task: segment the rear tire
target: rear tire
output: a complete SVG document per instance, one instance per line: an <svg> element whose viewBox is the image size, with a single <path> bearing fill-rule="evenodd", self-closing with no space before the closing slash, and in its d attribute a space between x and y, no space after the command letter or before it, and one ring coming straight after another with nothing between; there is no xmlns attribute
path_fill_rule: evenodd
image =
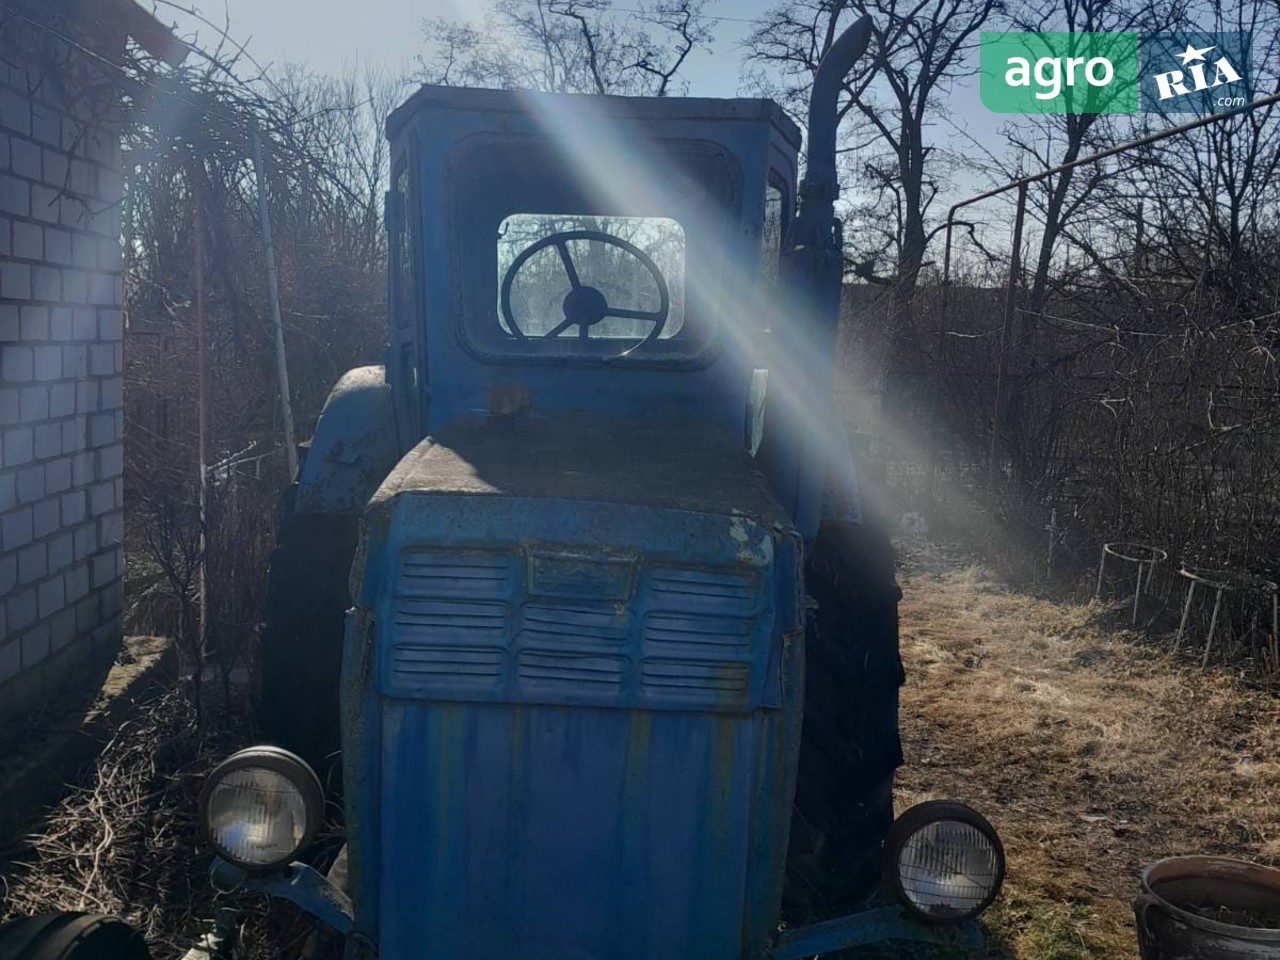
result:
<svg viewBox="0 0 1280 960"><path fill-rule="evenodd" d="M887 536L871 524L824 523L806 555L806 592L818 605L808 619L806 635L805 700L796 795L792 821L784 899L788 910L810 915L826 913L864 898L879 879L882 843L893 820L892 779L903 758L898 727L898 700L904 674L899 652L897 605L902 594L895 581L893 548Z"/></svg>
<svg viewBox="0 0 1280 960"><path fill-rule="evenodd" d="M67 912L34 917L16 919L0 926L0 960L151 960L150 952L141 935L125 922L110 917L72 912Z"/></svg>
<svg viewBox="0 0 1280 960"><path fill-rule="evenodd" d="M295 513L289 498L270 563L261 650L258 723L267 741L295 752L313 766L327 790L340 788L340 777L331 777L340 748L339 685L346 612L351 604L348 581L358 533L359 517L351 515Z"/></svg>

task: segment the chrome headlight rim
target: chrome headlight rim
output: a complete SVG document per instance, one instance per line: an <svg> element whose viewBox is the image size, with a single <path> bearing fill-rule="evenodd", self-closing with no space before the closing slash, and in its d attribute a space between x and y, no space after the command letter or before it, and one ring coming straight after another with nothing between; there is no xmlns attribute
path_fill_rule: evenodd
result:
<svg viewBox="0 0 1280 960"><path fill-rule="evenodd" d="M884 873L889 892L915 917L932 925L955 925L975 919L992 905L1001 891L1006 872L1006 862L1003 844L994 826L978 811L959 801L935 800L916 804L894 820L884 844L885 858ZM994 854L996 870L990 889L977 905L963 911L931 912L912 899L905 889L901 868L901 856L908 841L925 827L938 822L955 822L975 829L991 847Z"/></svg>
<svg viewBox="0 0 1280 960"><path fill-rule="evenodd" d="M322 784L314 771L301 757L283 748L269 745L256 745L236 752L223 760L205 778L198 800L198 825L202 839L222 859L250 873L257 874L269 873L285 866L313 842L321 824L324 812L324 797ZM269 862L248 862L236 856L221 845L214 836L209 815L209 804L215 790L232 773L248 769L264 769L283 777L296 789L302 799L305 818L303 836L288 855Z"/></svg>

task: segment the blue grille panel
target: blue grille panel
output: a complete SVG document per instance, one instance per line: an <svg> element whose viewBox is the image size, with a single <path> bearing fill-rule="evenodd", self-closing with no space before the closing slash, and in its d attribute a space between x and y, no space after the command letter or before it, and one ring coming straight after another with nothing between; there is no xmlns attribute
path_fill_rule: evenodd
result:
<svg viewBox="0 0 1280 960"><path fill-rule="evenodd" d="M646 565L632 558L558 554L543 544L502 553L410 548L401 557L393 601L389 642L381 644L380 684L387 693L401 697L447 701L481 701L734 711L745 711L761 702L772 621L760 570L754 569L688 569L670 565Z"/></svg>

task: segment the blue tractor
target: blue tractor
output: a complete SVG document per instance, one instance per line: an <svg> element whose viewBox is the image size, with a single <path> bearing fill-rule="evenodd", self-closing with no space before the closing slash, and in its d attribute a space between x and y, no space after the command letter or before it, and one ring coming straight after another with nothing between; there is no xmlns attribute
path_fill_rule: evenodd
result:
<svg viewBox="0 0 1280 960"><path fill-rule="evenodd" d="M239 752L209 774L200 807L218 882L292 899L344 937L348 957L450 960L787 960L886 938L971 941L974 917L994 900L1004 872L999 840L983 817L959 804L927 803L893 819L892 778L899 763L897 591L890 543L861 512L851 456L830 401L843 260L834 217L836 92L870 32L863 20L837 41L819 71L811 105L806 175L797 188L799 130L772 101L602 97L424 87L389 118L393 181L387 204L391 301L386 365L350 371L329 395L293 491L270 572L259 717L273 745ZM327 877L300 859L322 821L325 794L341 790L347 844ZM868 910L865 895L881 875L894 899Z"/></svg>
<svg viewBox="0 0 1280 960"><path fill-rule="evenodd" d="M776 952L780 903L792 922L851 908L880 876L899 762L897 600L891 545L861 509L851 454L830 402L842 266L834 203L836 93L870 31L866 20L849 29L822 63L811 102L806 177L796 188L800 131L772 101L599 97L425 86L388 119L393 181L387 204L391 302L386 366L351 370L329 396L304 461L274 559L264 642L260 714L266 735L323 773L340 757L346 823L350 930L388 957L754 957ZM997 839L982 818L946 805L914 814L898 847L922 859L889 873L918 917L968 919L992 900L1003 868ZM215 848L262 884L252 851L229 849L213 829ZM866 920L839 928L871 937Z"/></svg>

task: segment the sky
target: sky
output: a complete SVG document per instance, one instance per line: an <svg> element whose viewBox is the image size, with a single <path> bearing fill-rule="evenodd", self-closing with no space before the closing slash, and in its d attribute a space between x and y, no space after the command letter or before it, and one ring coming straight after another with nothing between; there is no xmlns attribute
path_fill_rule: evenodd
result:
<svg viewBox="0 0 1280 960"><path fill-rule="evenodd" d="M228 21L230 33L264 68L299 62L319 74L334 74L356 65L378 62L393 72L413 73L417 66L415 57L428 49L423 23L434 18L477 19L484 10L483 0L298 0L161 0L156 14L188 40L195 36L201 46L211 48L218 38L212 30L177 11L176 6L195 2L202 16L218 24ZM712 97L740 96L742 45L754 24L777 0L720 0L709 5L709 12L719 20L712 50L694 52L684 70L690 95ZM972 149L958 130L999 152L1002 141L999 128L1007 118L990 112L981 104L976 82L957 85L944 112L947 120L930 131L935 143L961 150ZM974 170L960 170L953 175L954 183L944 198L949 202L992 185ZM628 0L615 0L613 7L620 12L629 6ZM938 206L932 213L941 216L946 212Z"/></svg>

